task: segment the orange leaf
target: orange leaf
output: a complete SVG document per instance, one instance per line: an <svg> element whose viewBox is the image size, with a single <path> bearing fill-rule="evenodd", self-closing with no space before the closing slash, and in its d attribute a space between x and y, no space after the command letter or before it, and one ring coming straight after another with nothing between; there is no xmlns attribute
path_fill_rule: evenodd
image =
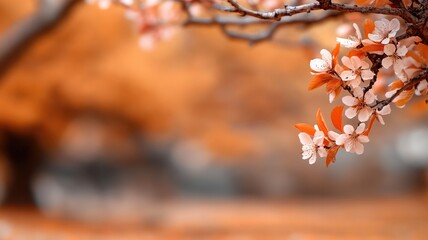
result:
<svg viewBox="0 0 428 240"><path fill-rule="evenodd" d="M361 49L354 49L350 50L347 56L349 57L356 56L360 58L364 57L365 56L365 52Z"/></svg>
<svg viewBox="0 0 428 240"><path fill-rule="evenodd" d="M332 62L333 68L337 63L337 57L340 51L340 43L336 44L336 46L333 50L332 52L333 60L333 64Z"/></svg>
<svg viewBox="0 0 428 240"><path fill-rule="evenodd" d="M304 132L310 135L311 136L313 136L314 135L316 130L311 125L303 123L299 123L294 125L296 128L302 132Z"/></svg>
<svg viewBox="0 0 428 240"><path fill-rule="evenodd" d="M368 127L363 134L363 135L368 136L371 130L373 125L376 118L375 114L373 114L370 119L368 126Z"/></svg>
<svg viewBox="0 0 428 240"><path fill-rule="evenodd" d="M413 58L415 60L420 63L424 63L426 60L418 54L415 52L409 51L411 52L406 53L409 54L407 55Z"/></svg>
<svg viewBox="0 0 428 240"><path fill-rule="evenodd" d="M335 91L339 88L340 89L342 82L340 79L337 79L336 78L332 79L333 80L327 82L326 86L327 92L331 93L331 92Z"/></svg>
<svg viewBox="0 0 428 240"><path fill-rule="evenodd" d="M412 90L408 91L403 91L399 96L400 99L396 102L395 103L397 107L402 107L413 97L414 93L414 91Z"/></svg>
<svg viewBox="0 0 428 240"><path fill-rule="evenodd" d="M384 7L390 4L391 4L389 0L376 0L375 3L375 7Z"/></svg>
<svg viewBox="0 0 428 240"><path fill-rule="evenodd" d="M370 4L371 0L356 0L356 3L359 5L364 5L365 6Z"/></svg>
<svg viewBox="0 0 428 240"><path fill-rule="evenodd" d="M326 165L328 168L330 164L334 162L335 162L336 158L336 155L338 151L340 148L340 146L335 145L329 149L327 154L326 161Z"/></svg>
<svg viewBox="0 0 428 240"><path fill-rule="evenodd" d="M364 25L365 34L365 38L368 38L368 34L372 33L373 32L375 28L375 24L374 23L370 18L366 18Z"/></svg>
<svg viewBox="0 0 428 240"><path fill-rule="evenodd" d="M323 131L326 137L328 134L328 130L326 126L325 121L321 112L319 108L316 115L317 120L317 124L321 131Z"/></svg>
<svg viewBox="0 0 428 240"><path fill-rule="evenodd" d="M316 75L310 82L308 86L308 89L309 91L317 88L320 87L326 83L333 78L330 74L318 74L320 75Z"/></svg>
<svg viewBox="0 0 428 240"><path fill-rule="evenodd" d="M343 132L342 122L342 118L343 110L344 106L342 105L338 105L332 110L331 115L331 119L334 126L337 129L341 132Z"/></svg>
<svg viewBox="0 0 428 240"><path fill-rule="evenodd" d="M404 86L404 84L401 80L397 80L393 82L389 85L389 89L392 90L398 89Z"/></svg>

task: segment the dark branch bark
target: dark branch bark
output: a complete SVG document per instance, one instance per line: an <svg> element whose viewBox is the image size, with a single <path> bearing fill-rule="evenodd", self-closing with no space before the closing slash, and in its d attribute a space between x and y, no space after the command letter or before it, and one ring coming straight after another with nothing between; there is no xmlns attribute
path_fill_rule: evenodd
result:
<svg viewBox="0 0 428 240"><path fill-rule="evenodd" d="M33 42L40 36L59 23L61 19L65 17L70 10L80 1L76 0L38 0L38 8L35 13L17 23L1 35L3 36L0 40L0 78L28 47Z"/></svg>

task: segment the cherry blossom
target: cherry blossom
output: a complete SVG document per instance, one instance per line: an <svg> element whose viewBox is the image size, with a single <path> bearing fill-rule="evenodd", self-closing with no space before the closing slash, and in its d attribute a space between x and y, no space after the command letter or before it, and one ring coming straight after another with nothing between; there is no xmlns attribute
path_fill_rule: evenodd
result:
<svg viewBox="0 0 428 240"><path fill-rule="evenodd" d="M333 65L332 61L333 59L332 54L327 50L326 49L322 49L320 52L322 57L321 59L317 58L310 61L310 66L312 70L316 73L326 73L333 69Z"/></svg>
<svg viewBox="0 0 428 240"><path fill-rule="evenodd" d="M316 162L317 156L317 152L320 157L325 157L327 154L327 152L323 145L324 139L325 139L324 132L320 131L319 130L317 125L315 125L316 132L315 133L313 139L312 139L310 135L304 132L299 133L298 136L302 145L302 159L307 160L305 159L309 159L309 164L313 164Z"/></svg>
<svg viewBox="0 0 428 240"><path fill-rule="evenodd" d="M360 30L357 24L353 23L353 26L355 29L357 36L350 36L348 39L342 38L337 37L336 40L338 42L342 45L347 48L355 48L361 44L362 39L362 35Z"/></svg>
<svg viewBox="0 0 428 240"><path fill-rule="evenodd" d="M384 18L377 21L375 21L375 28L373 32L368 34L369 39L375 42L386 44L390 43L391 39L395 37L400 28L400 24L399 20L395 18L390 21Z"/></svg>
<svg viewBox="0 0 428 240"><path fill-rule="evenodd" d="M260 5L260 7L261 7L266 10L272 10L276 8L281 7L281 1L277 0L247 0L248 3L253 6Z"/></svg>
<svg viewBox="0 0 428 240"><path fill-rule="evenodd" d="M359 155L361 155L364 151L364 147L362 143L366 143L370 141L369 140L368 136L363 135L363 133L365 129L365 123L361 123L354 131L354 127L350 125L345 125L343 129L344 133L337 136L334 132L328 134L331 136L335 139L335 143L340 146L344 145L346 151L351 153L355 153Z"/></svg>
<svg viewBox="0 0 428 240"><path fill-rule="evenodd" d="M98 4L99 8L104 9L106 9L110 7L114 0L85 0L86 3L91 4L95 4L93 3L98 2ZM119 3L125 5L125 6L129 6L133 5L134 1L135 0L118 0Z"/></svg>
<svg viewBox="0 0 428 240"><path fill-rule="evenodd" d="M351 119L358 115L358 120L361 122L366 122L370 117L373 112L373 110L369 105L373 103L375 100L375 96L372 91L368 91L364 94L363 90L359 87L356 87L353 92L354 96L345 96L342 100L345 105L350 107L345 111L345 116Z"/></svg>
<svg viewBox="0 0 428 240"><path fill-rule="evenodd" d="M426 80L424 80L420 82L417 86L415 90L415 94L419 96L421 95L425 95L428 94L428 81Z"/></svg>
<svg viewBox="0 0 428 240"><path fill-rule="evenodd" d="M351 86L355 88L359 86L360 85L362 80L371 80L375 74L370 70L370 64L362 60L356 56L352 56L351 58L345 56L343 57L342 58L342 63L350 70L344 70L340 75L343 81L349 81Z"/></svg>
<svg viewBox="0 0 428 240"><path fill-rule="evenodd" d="M376 109L375 115L378 121L383 125L385 125L385 124L384 120L382 116L387 115L391 113L391 109L390 105L388 105L384 106L381 110Z"/></svg>
<svg viewBox="0 0 428 240"><path fill-rule="evenodd" d="M384 46L384 51L387 56L382 61L382 65L385 69L389 69L392 65L396 75L398 75L402 74L403 69L407 66L405 64L406 62L402 60L406 55L408 51L407 47L405 46L400 46L400 44L397 45L399 46L395 46L395 44L388 44Z"/></svg>

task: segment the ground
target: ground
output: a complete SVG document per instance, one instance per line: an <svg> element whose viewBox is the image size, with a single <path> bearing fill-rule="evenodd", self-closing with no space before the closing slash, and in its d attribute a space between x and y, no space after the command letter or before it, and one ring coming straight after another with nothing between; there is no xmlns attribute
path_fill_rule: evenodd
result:
<svg viewBox="0 0 428 240"><path fill-rule="evenodd" d="M419 194L418 195L349 199L289 199L272 202L251 200L245 201L177 201L162 207L157 217L143 223L125 224L90 224L46 216L34 209L22 207L4 207L0 209L0 237L5 240L14 239L71 239L180 239L288 239L292 240L305 239L426 239L428 232L428 194Z"/></svg>

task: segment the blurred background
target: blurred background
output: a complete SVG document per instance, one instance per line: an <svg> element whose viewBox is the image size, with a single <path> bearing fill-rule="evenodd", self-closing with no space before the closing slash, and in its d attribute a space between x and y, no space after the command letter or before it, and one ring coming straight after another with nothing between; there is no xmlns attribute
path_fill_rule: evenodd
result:
<svg viewBox="0 0 428 240"><path fill-rule="evenodd" d="M309 60L318 56L320 48L332 49L335 44L336 28L358 16L332 20L310 28L294 27L281 29L271 41L250 46L244 42L230 40L216 27L188 27L168 42L159 43L151 52L138 48L138 35L124 17L122 9L113 7L108 10L80 3L73 5L55 25L23 45L0 62L0 239L41 239L45 236L70 236L80 231L89 234L111 234L106 226L119 227L131 235L119 239L175 239L176 235L160 238L158 234L187 227L194 230L190 235L177 231L190 239L204 239L208 236L237 237L232 239L252 239L249 235L257 235L262 240L270 230L274 239L305 239L337 232L335 227L315 225L325 221L323 216L346 220L350 216L361 225L367 221L363 215L374 217L368 224L369 233L407 238L414 232L426 234L428 221L427 192L428 174L428 132L426 104L416 99L404 109L393 108L393 113L386 117L387 126L374 128L364 155L338 154L337 162L326 168L323 159L311 166L301 158L301 147L294 124L298 122L314 123L318 106L327 117L335 104L329 104L323 88L309 93L306 88L310 79ZM37 10L36 1L24 0L18 2L0 0L0 31L2 37ZM339 233L352 235L362 233L346 226ZM376 215L376 209L385 214L396 208L398 215ZM402 226L390 231L390 226ZM297 233L290 226L299 227Z"/></svg>

